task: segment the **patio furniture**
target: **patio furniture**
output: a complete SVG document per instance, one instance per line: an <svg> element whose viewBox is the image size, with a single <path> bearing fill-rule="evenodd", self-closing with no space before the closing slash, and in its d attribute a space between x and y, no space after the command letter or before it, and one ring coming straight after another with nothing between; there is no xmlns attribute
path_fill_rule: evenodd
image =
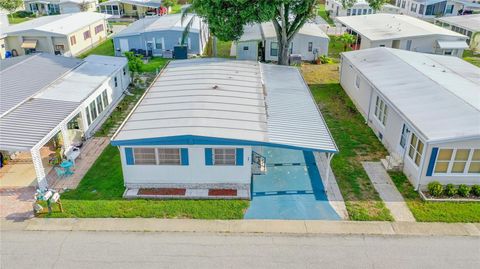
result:
<svg viewBox="0 0 480 269"><path fill-rule="evenodd" d="M65 176L73 175L74 173L69 169L73 166L73 162L66 160L67 161L63 161L60 165L60 167L64 168L65 172Z"/></svg>
<svg viewBox="0 0 480 269"><path fill-rule="evenodd" d="M80 150L78 147L71 146L66 150L65 155L67 160L72 162L72 165L75 166L75 161L79 156L81 151Z"/></svg>
<svg viewBox="0 0 480 269"><path fill-rule="evenodd" d="M56 173L57 177L61 178L66 176L66 174L65 170L58 167L54 167L54 169Z"/></svg>

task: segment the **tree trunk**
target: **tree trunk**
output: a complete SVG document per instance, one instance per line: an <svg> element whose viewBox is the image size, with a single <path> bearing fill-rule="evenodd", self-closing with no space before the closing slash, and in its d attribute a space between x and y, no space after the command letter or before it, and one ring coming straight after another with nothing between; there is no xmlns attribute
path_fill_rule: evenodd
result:
<svg viewBox="0 0 480 269"><path fill-rule="evenodd" d="M212 38L212 51L213 57L217 57L217 39L214 35Z"/></svg>
<svg viewBox="0 0 480 269"><path fill-rule="evenodd" d="M287 22L288 18L285 18L285 8L284 3L280 5L279 13L281 22L281 26L279 30L280 30L277 36L279 53L278 54L278 64L281 65L289 65L289 54L288 56L289 49L289 45L287 31Z"/></svg>

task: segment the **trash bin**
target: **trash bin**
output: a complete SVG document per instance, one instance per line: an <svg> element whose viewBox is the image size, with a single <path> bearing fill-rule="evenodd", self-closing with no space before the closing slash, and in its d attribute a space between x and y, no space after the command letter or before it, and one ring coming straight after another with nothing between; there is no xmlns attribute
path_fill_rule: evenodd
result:
<svg viewBox="0 0 480 269"><path fill-rule="evenodd" d="M174 58L177 59L186 59L188 58L187 47L188 46L183 46L179 45L174 47Z"/></svg>

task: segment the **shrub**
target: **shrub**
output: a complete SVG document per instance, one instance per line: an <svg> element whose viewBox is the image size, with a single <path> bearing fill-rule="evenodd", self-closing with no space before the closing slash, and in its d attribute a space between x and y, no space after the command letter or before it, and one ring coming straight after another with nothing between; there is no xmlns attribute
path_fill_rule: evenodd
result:
<svg viewBox="0 0 480 269"><path fill-rule="evenodd" d="M332 62L332 61L328 56L324 55L320 55L318 58L321 64L328 64Z"/></svg>
<svg viewBox="0 0 480 269"><path fill-rule="evenodd" d="M468 186L464 184L460 184L462 185L459 185L458 190L458 194L463 197L468 197L470 195L471 187Z"/></svg>
<svg viewBox="0 0 480 269"><path fill-rule="evenodd" d="M443 193L443 186L437 181L432 181L434 182L430 182L427 187L428 189L429 194L435 197L441 196Z"/></svg>
<svg viewBox="0 0 480 269"><path fill-rule="evenodd" d="M472 192L475 196L480 197L480 185L473 185L471 189Z"/></svg>
<svg viewBox="0 0 480 269"><path fill-rule="evenodd" d="M457 194L457 190L455 186L452 184L447 184L445 188L445 194L450 197L453 196Z"/></svg>
<svg viewBox="0 0 480 269"><path fill-rule="evenodd" d="M23 18L29 17L33 16L33 13L28 11L18 11L13 14L14 17Z"/></svg>

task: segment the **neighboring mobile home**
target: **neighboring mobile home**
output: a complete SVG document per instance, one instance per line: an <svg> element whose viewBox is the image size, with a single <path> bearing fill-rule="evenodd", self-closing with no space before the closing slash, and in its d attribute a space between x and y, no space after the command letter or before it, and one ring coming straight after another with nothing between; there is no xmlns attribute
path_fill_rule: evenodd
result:
<svg viewBox="0 0 480 269"><path fill-rule="evenodd" d="M202 54L207 42L209 34L208 27L199 17L192 15L188 15L182 24L181 14L174 14L172 15L149 17L136 21L120 32L115 34L113 38L116 56L122 56L125 52L133 49L138 50L144 50L148 56L163 56L164 52L169 51L173 51L175 46L181 43L183 32L188 22L193 18L194 20L184 44L188 46L188 53L197 55Z"/></svg>
<svg viewBox="0 0 480 269"><path fill-rule="evenodd" d="M379 14L344 17L336 17L338 21L347 27L347 31L351 32L358 37L354 48L361 49L380 47L387 47L418 52L457 56L461 58L464 50L469 47L466 41L468 37L463 35L424 21L405 15Z"/></svg>
<svg viewBox="0 0 480 269"><path fill-rule="evenodd" d="M467 15L447 17L437 18L435 21L435 23L441 26L449 29L458 33L468 36L467 42L471 50L480 51L480 14L475 14L471 15Z"/></svg>
<svg viewBox="0 0 480 269"><path fill-rule="evenodd" d="M26 10L40 15L53 15L73 13L80 12L88 11L92 12L95 11L98 4L98 0L25 0L24 2Z"/></svg>
<svg viewBox="0 0 480 269"><path fill-rule="evenodd" d="M471 12L475 10L480 10L480 3L476 0L396 0L395 5L399 8L401 13L407 15L420 18L425 20L432 21L436 18L446 16L454 16L462 14L464 12Z"/></svg>
<svg viewBox="0 0 480 269"><path fill-rule="evenodd" d="M46 175L52 167L48 163L48 155L43 153L49 150L43 150L51 139L60 133L64 140L63 148L66 153L72 144L91 137L117 105L130 82L126 58L92 55L83 60L49 54L36 54L16 57L3 60L0 66L0 84L2 91L2 98L0 98L0 150L7 154L12 154L22 152L31 153L38 185L43 188L47 186ZM25 181L24 175L16 175L19 180ZM6 175L12 177L15 182L15 175ZM35 180L34 176L30 182Z"/></svg>
<svg viewBox="0 0 480 269"><path fill-rule="evenodd" d="M338 0L325 0L325 9L328 13L329 17L334 18L340 16L351 16L373 14L377 12L372 9L369 5L367 1L363 0L359 0L354 3L351 7L347 8L343 7L342 1ZM388 13L395 14L399 13L399 8L395 6L388 4L384 4L381 9L380 13Z"/></svg>
<svg viewBox="0 0 480 269"><path fill-rule="evenodd" d="M124 197L129 198L141 197L170 198L250 198L252 174L267 172L262 151L264 146L302 150L310 152L326 152L331 155L338 150L298 68L293 67L263 64L253 61L239 61L224 59L204 58L170 62L139 102L112 138L112 144L120 149L123 174L126 190Z"/></svg>
<svg viewBox="0 0 480 269"><path fill-rule="evenodd" d="M140 18L151 15L159 15L165 12L161 5L162 1L160 0L109 0L103 2L99 4L99 12L107 14L112 15L112 18L120 18L124 16Z"/></svg>
<svg viewBox="0 0 480 269"><path fill-rule="evenodd" d="M455 57L418 53L388 48L375 48L343 53L340 74L341 84L369 125L391 154L386 160L381 160L388 169L393 168L402 169L416 188L425 188L430 181L438 181L444 184L480 184L480 68Z"/></svg>
<svg viewBox="0 0 480 269"><path fill-rule="evenodd" d="M92 12L80 12L70 14L46 16L35 19L18 24L8 26L3 30L6 35L6 49L9 51L15 51L18 55L22 55L37 52L42 52L67 56L77 56L89 49L94 47L107 38L107 28L106 15Z"/></svg>
<svg viewBox="0 0 480 269"><path fill-rule="evenodd" d="M265 23L248 25L244 27L244 33L238 42L236 42L236 55L237 59L246 60L277 61L279 51L276 33L272 22L265 22ZM307 22L297 33L290 45L290 54L302 55L300 59L310 61L314 60L319 56L328 54L329 37L321 30L319 26L313 23Z"/></svg>

